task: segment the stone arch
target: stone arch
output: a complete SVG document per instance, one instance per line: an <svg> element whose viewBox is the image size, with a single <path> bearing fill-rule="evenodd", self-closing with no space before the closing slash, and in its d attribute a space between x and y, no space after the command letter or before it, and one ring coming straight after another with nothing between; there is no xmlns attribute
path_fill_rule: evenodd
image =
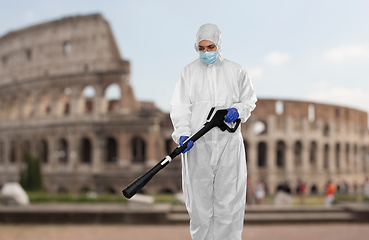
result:
<svg viewBox="0 0 369 240"><path fill-rule="evenodd" d="M357 168L358 156L357 144L354 144L354 164L355 170Z"/></svg>
<svg viewBox="0 0 369 240"><path fill-rule="evenodd" d="M59 90L59 91L57 103L57 115L60 116L65 116L70 115L71 111L71 100L72 90L70 87L66 87Z"/></svg>
<svg viewBox="0 0 369 240"><path fill-rule="evenodd" d="M340 169L340 156L341 158L340 154L340 150L341 148L340 143L336 143L335 150L335 156L336 168L339 169Z"/></svg>
<svg viewBox="0 0 369 240"><path fill-rule="evenodd" d="M24 119L28 119L32 117L34 113L33 103L34 97L31 93L28 93L27 95L26 93L23 104L23 108L22 110Z"/></svg>
<svg viewBox="0 0 369 240"><path fill-rule="evenodd" d="M27 156L30 154L31 148L30 142L28 140L24 140L23 142L22 149L22 160L23 162L27 162Z"/></svg>
<svg viewBox="0 0 369 240"><path fill-rule="evenodd" d="M278 141L276 145L276 165L281 168L285 167L285 159L286 143L285 145L284 141L280 140L281 141Z"/></svg>
<svg viewBox="0 0 369 240"><path fill-rule="evenodd" d="M68 163L68 142L63 138L61 139L59 139L57 145L57 158L59 163L63 163L64 164Z"/></svg>
<svg viewBox="0 0 369 240"><path fill-rule="evenodd" d="M1 139L0 142L0 164L4 163L5 162L4 159L4 143Z"/></svg>
<svg viewBox="0 0 369 240"><path fill-rule="evenodd" d="M318 193L318 187L314 184L313 184L310 189L310 194L313 195L317 195Z"/></svg>
<svg viewBox="0 0 369 240"><path fill-rule="evenodd" d="M15 163L16 161L16 143L13 139L10 143L9 155L9 159L10 163Z"/></svg>
<svg viewBox="0 0 369 240"><path fill-rule="evenodd" d="M0 99L0 122L3 121L5 121L7 117L7 106L8 108L7 101L4 99Z"/></svg>
<svg viewBox="0 0 369 240"><path fill-rule="evenodd" d="M44 91L39 95L38 104L38 112L40 117L45 116L50 114L51 112L51 97L49 92L48 91Z"/></svg>
<svg viewBox="0 0 369 240"><path fill-rule="evenodd" d="M146 158L146 142L140 137L137 136L133 138L131 142L132 144L132 162L135 163L141 163L145 162Z"/></svg>
<svg viewBox="0 0 369 240"><path fill-rule="evenodd" d="M345 156L346 162L346 166L348 172L350 169L350 144L348 143L346 143Z"/></svg>
<svg viewBox="0 0 369 240"><path fill-rule="evenodd" d="M367 147L364 145L363 145L361 150L362 154L362 169L365 174L367 171L367 166L368 168L367 164L368 156Z"/></svg>
<svg viewBox="0 0 369 240"><path fill-rule="evenodd" d="M19 118L19 102L18 98L14 96L15 97L11 98L9 117L10 120L15 120Z"/></svg>
<svg viewBox="0 0 369 240"><path fill-rule="evenodd" d="M95 87L91 85L88 85L84 87L82 91L83 102L82 113L89 114L93 112L95 107L94 104L94 99L96 96L96 92Z"/></svg>
<svg viewBox="0 0 369 240"><path fill-rule="evenodd" d="M80 161L83 163L91 163L92 161L92 148L91 141L86 137L85 137L80 140Z"/></svg>
<svg viewBox="0 0 369 240"><path fill-rule="evenodd" d="M71 54L72 50L72 46L70 42L71 41L65 41L63 44L63 51L64 55L68 56L69 55Z"/></svg>
<svg viewBox="0 0 369 240"><path fill-rule="evenodd" d="M316 167L317 163L317 145L315 141L313 141L310 143L309 156L309 161L311 166Z"/></svg>
<svg viewBox="0 0 369 240"><path fill-rule="evenodd" d="M295 166L301 166L302 164L302 147L303 147L300 141L296 141L294 145L294 160Z"/></svg>
<svg viewBox="0 0 369 240"><path fill-rule="evenodd" d="M111 163L116 163L118 159L118 144L115 138L113 137L108 137L106 140L106 162Z"/></svg>
<svg viewBox="0 0 369 240"><path fill-rule="evenodd" d="M37 150L38 156L41 162L43 163L47 163L48 161L48 144L46 140L45 139L41 139L38 143Z"/></svg>
<svg viewBox="0 0 369 240"><path fill-rule="evenodd" d="M324 147L323 164L323 168L327 170L328 170L329 166L329 145L327 144L326 143Z"/></svg>
<svg viewBox="0 0 369 240"><path fill-rule="evenodd" d="M105 102L106 100L105 108L105 112L117 112L121 108L121 104L122 90L120 86L116 83L111 83L105 88L104 92Z"/></svg>
<svg viewBox="0 0 369 240"><path fill-rule="evenodd" d="M258 147L258 167L266 167L267 165L267 144L264 142L259 142Z"/></svg>
<svg viewBox="0 0 369 240"><path fill-rule="evenodd" d="M323 128L323 136L328 137L330 135L330 131L329 124L325 124Z"/></svg>

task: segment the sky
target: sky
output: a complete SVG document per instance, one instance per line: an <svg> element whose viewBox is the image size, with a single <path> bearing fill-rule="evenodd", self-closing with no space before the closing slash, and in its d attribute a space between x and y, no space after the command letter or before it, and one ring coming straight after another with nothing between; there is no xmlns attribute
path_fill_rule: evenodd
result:
<svg viewBox="0 0 369 240"><path fill-rule="evenodd" d="M369 111L369 1L361 0L298 0L242 0L212 1L134 0L106 1L84 0L75 1L67 0L18 0L10 1L0 0L0 37L12 30L17 30L33 25L69 16L101 13L110 24L121 54L122 58L131 62L131 81L136 97L139 101L154 101L161 110L168 112L175 84L184 66L197 59L199 54L194 50L196 32L203 23L214 23L222 30L223 56L242 65L249 74L258 98L273 98L334 104Z"/></svg>

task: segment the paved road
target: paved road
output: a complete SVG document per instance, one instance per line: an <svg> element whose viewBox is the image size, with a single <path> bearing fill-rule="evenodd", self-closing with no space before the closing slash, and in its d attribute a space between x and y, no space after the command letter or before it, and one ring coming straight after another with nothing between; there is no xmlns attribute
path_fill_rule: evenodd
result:
<svg viewBox="0 0 369 240"><path fill-rule="evenodd" d="M189 232L189 227L185 225L157 226L154 225L146 226L110 225L0 225L0 240L191 240ZM369 224L336 224L310 225L274 225L252 226L244 226L243 240L346 240L350 239L361 240L367 240L369 235Z"/></svg>

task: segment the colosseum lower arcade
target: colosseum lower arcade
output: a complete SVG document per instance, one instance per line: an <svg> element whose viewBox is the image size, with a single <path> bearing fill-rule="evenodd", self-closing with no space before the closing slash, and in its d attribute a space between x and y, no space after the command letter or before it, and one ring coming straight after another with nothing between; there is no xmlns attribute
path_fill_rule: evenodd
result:
<svg viewBox="0 0 369 240"><path fill-rule="evenodd" d="M119 193L128 184L153 166L177 146L171 139L173 128L168 114L157 109L154 103L137 101L130 83L130 63L122 58L108 22L99 14L64 18L11 32L0 38L0 187L8 181L19 181L20 171L24 168L27 153L34 155L42 162L42 171L45 188L49 193L91 191ZM346 181L349 193L360 193L365 178L369 172L369 144L366 112L346 107L311 102L276 99L259 99L250 119L241 126L247 155L248 177L252 185L263 180L269 194L273 194L281 183L288 182L292 189L296 188L298 179L306 182L310 194L322 194L327 180L331 180L340 187ZM177 157L142 190L147 194L181 192L181 157Z"/></svg>

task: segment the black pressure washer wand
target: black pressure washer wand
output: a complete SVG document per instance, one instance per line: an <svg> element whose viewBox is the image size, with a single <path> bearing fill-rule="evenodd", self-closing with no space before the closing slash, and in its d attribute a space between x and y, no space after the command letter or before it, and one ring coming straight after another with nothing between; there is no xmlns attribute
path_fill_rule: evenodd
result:
<svg viewBox="0 0 369 240"><path fill-rule="evenodd" d="M189 141L195 142L197 140L213 128L218 127L223 131L227 130L232 133L236 131L240 123L240 118L231 123L226 123L224 120L225 115L228 113L227 109L218 107L215 108L212 108L203 127L192 136L187 139L183 144L183 146L178 146L172 153L168 155L163 159L156 165L151 169L139 177L130 184L122 191L124 196L129 199L133 196L147 184L152 178L155 175L162 169L170 163L174 158L185 150Z"/></svg>

